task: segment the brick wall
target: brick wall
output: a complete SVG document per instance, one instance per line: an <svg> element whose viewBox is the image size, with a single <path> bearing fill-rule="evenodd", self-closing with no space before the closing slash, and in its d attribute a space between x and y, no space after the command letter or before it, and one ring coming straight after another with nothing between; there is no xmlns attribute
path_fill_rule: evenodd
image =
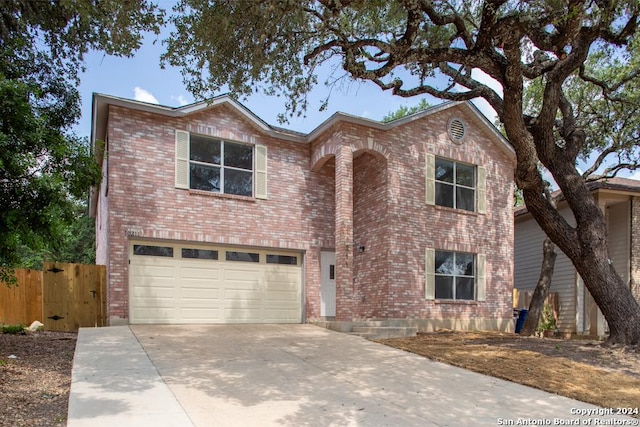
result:
<svg viewBox="0 0 640 427"><path fill-rule="evenodd" d="M425 120L418 120L385 132L366 128L353 124L342 126L342 142L355 147L373 143L379 152L386 154L386 239L388 243L386 267L376 267L382 272L380 282L367 292L367 285L361 279L379 274L372 266L367 249L364 255L355 254L355 283L363 285L354 290L353 299L360 302L357 317L402 318L511 319L512 313L513 259L512 162L503 151L490 141L490 135L480 130L476 117L456 109L450 109L430 116ZM487 302L455 302L426 301L424 295L425 274L425 248L468 252L485 254L487 261ZM426 153L487 168L487 215L425 205L425 157ZM371 178L356 158L354 174L355 198L354 212L356 236L369 226L373 237L377 223L371 219L364 220L370 214L359 209L371 209L378 201L372 199L372 204L367 208L359 192ZM454 115L466 121L468 134L464 143L458 145L451 142L447 133L447 121Z"/></svg>
<svg viewBox="0 0 640 427"><path fill-rule="evenodd" d="M112 324L128 318L128 243L130 238L157 239L292 249L305 252L305 309L307 320L320 317L320 249L336 249L336 261L338 318L346 320L356 318L511 319L511 293L513 278L512 164L510 159L489 138L494 138L466 108L450 108L385 132L358 124L339 122L308 144L286 141L266 136L245 118L224 104L179 119L114 106L110 106L108 136L109 140L108 205L101 190L101 225L109 234L108 251L104 251L110 274L108 308ZM211 135L225 139L268 147L268 200L257 200L174 188L175 129ZM445 303L424 300L424 253L427 248L483 253L487 256L487 302ZM425 153L487 167L487 215L425 205ZM458 146L450 141L446 131L447 121L454 115L466 121L469 134L465 142ZM98 240L105 240L105 232L98 232ZM365 246L365 252L357 252L357 246Z"/></svg>
<svg viewBox="0 0 640 427"><path fill-rule="evenodd" d="M219 107L179 119L111 106L109 121L108 220L109 240L109 290L108 311L113 324L128 317L128 237L257 246L305 251L307 298L306 308L308 316L319 316L319 275L314 273L318 270L320 247L333 247L334 213L334 185L332 171L328 168L318 172L309 171L309 145L266 137L227 107ZM248 143L265 145L268 149L268 201L178 189L174 188L175 129L190 130Z"/></svg>
<svg viewBox="0 0 640 427"><path fill-rule="evenodd" d="M354 293L353 297L357 304L357 313L359 318L376 318L381 317L387 303L389 256L389 242L387 236L388 223L387 212L387 162L382 156L364 153L354 159L354 215Z"/></svg>

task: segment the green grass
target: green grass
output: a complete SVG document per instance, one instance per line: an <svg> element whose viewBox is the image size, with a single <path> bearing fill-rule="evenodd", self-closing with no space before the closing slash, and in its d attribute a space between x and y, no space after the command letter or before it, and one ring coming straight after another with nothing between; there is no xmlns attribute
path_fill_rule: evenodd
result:
<svg viewBox="0 0 640 427"><path fill-rule="evenodd" d="M2 325L1 328L2 333L7 334L24 334L25 332L25 326L21 324L19 325Z"/></svg>

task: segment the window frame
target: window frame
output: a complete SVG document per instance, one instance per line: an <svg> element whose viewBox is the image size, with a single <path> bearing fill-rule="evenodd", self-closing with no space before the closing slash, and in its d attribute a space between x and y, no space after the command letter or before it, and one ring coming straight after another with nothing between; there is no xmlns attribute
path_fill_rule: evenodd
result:
<svg viewBox="0 0 640 427"><path fill-rule="evenodd" d="M479 179L478 174L478 166L476 165L445 158L444 157L434 156L434 205L474 213L479 213L478 204L478 193L479 189L478 183ZM457 177L458 165L462 165L473 169L473 187L466 186L457 182ZM451 163L453 167L453 171L452 182L443 181L438 179L437 174L437 162L440 161ZM469 210L459 206L458 188L473 192L472 205L473 209ZM439 188L443 188L440 186L447 186L452 188L452 202L453 206L450 206L438 203Z"/></svg>
<svg viewBox="0 0 640 427"><path fill-rule="evenodd" d="M228 140L228 142L236 143L253 147L253 180L252 197L248 196L240 196L227 193L223 193L204 190L195 190L190 187L190 144L191 134L188 130L175 129L175 162L174 177L175 181L174 186L178 189L204 193L219 196L246 199L254 199L268 200L268 150L267 146L256 143L241 142ZM225 140L212 134L206 134L205 137L210 137L214 139ZM200 133L194 133L197 135L203 135Z"/></svg>
<svg viewBox="0 0 640 427"><path fill-rule="evenodd" d="M190 190L210 192L216 194L232 195L246 197L255 197L256 163L255 165L256 150L254 145L232 141L200 134L189 134L188 150L189 188ZM193 187L191 176L191 165L200 165L209 168L213 168L218 170L219 176L220 187L219 191L210 190ZM213 159L209 162L191 159L192 145L193 136L219 144L220 150L220 163L218 164L213 162ZM225 165L225 147L229 144L251 148L251 170L239 167ZM226 191L226 183L225 172L233 170L245 173L251 173L251 194L243 194L231 193Z"/></svg>
<svg viewBox="0 0 640 427"><path fill-rule="evenodd" d="M453 254L454 271L450 274L438 273L436 264L434 261L434 277L436 281L438 277L451 277L451 288L452 298L438 298L437 293L437 282L434 291L434 296L436 300L467 301L477 301L478 267L478 254L467 252L444 250L434 250L435 259L437 259L439 253L449 253ZM455 270L456 258L459 255L471 255L473 259L473 275L457 274ZM469 278L473 279L473 283L472 298L457 298L456 294L457 284L457 278L469 279Z"/></svg>
<svg viewBox="0 0 640 427"><path fill-rule="evenodd" d="M479 303L487 301L487 258L486 254L479 252L475 252L472 250L462 251L440 247L436 250L443 252L455 252L475 255L475 300L463 300L439 299L436 301L435 294L436 281L435 278L436 263L435 248L426 247L424 252L425 256L425 300L445 303Z"/></svg>

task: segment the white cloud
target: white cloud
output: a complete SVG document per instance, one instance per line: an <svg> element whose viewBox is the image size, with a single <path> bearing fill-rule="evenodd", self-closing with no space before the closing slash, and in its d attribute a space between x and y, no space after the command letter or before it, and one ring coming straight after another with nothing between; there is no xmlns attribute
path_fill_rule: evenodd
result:
<svg viewBox="0 0 640 427"><path fill-rule="evenodd" d="M146 102L148 103L159 104L159 102L155 96L151 93L148 91L137 86L134 89L134 99L137 101Z"/></svg>
<svg viewBox="0 0 640 427"><path fill-rule="evenodd" d="M631 179L640 180L640 170L636 170L636 171L632 173L629 177Z"/></svg>
<svg viewBox="0 0 640 427"><path fill-rule="evenodd" d="M191 102L181 94L177 96L171 96L171 100L177 102L179 106L183 106L188 104Z"/></svg>

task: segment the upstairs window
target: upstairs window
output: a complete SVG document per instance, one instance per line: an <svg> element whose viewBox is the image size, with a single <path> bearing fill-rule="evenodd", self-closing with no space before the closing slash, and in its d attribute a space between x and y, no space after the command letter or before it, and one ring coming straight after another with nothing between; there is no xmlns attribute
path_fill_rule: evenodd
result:
<svg viewBox="0 0 640 427"><path fill-rule="evenodd" d="M435 205L484 214L487 209L486 191L487 179L487 171L486 167L471 165L438 157L428 152L425 156L426 163L425 174L425 200L427 205Z"/></svg>
<svg viewBox="0 0 640 427"><path fill-rule="evenodd" d="M190 139L189 174L190 189L245 196L253 196L253 146L246 145L220 140L198 135L191 135Z"/></svg>
<svg viewBox="0 0 640 427"><path fill-rule="evenodd" d="M474 166L456 162L440 158L435 158L435 205L475 212L476 188L476 171Z"/></svg>
<svg viewBox="0 0 640 427"><path fill-rule="evenodd" d="M184 131L176 130L176 146L175 187L183 189L191 189L216 193L267 199L267 150L265 146L259 145L251 145L228 141L208 136L194 134Z"/></svg>

